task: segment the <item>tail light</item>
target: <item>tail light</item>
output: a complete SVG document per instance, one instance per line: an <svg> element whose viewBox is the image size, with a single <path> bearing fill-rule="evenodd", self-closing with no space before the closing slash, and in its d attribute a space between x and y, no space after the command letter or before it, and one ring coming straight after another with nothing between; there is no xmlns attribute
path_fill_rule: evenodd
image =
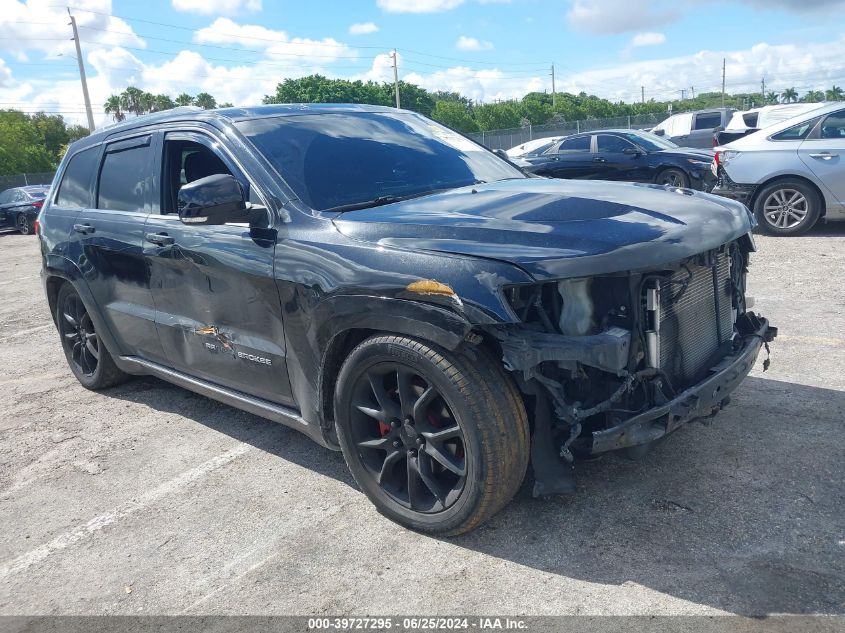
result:
<svg viewBox="0 0 845 633"><path fill-rule="evenodd" d="M36 200L31 203L31 206L35 207L37 209L41 209L44 203L44 202L43 198L42 200Z"/></svg>
<svg viewBox="0 0 845 633"><path fill-rule="evenodd" d="M34 233L36 236L40 235L40 223L38 219L36 219L33 223L33 227Z"/></svg>

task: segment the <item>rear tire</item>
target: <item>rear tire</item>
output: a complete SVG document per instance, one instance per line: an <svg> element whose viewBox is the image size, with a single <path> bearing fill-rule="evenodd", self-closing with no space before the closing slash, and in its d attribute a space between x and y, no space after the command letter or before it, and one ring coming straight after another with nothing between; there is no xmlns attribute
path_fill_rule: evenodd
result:
<svg viewBox="0 0 845 633"><path fill-rule="evenodd" d="M65 283L59 291L56 303L56 321L64 352L70 368L82 386L91 390L98 390L120 384L130 377L116 366L112 357L97 334L87 309L80 296L70 283Z"/></svg>
<svg viewBox="0 0 845 633"><path fill-rule="evenodd" d="M29 235L32 231L32 224L28 218L25 214L22 213L17 216L16 221L16 227L19 232L24 235Z"/></svg>
<svg viewBox="0 0 845 633"><path fill-rule="evenodd" d="M804 234L816 224L821 214L822 202L815 189L803 181L795 179L784 179L766 186L757 195L754 205L754 214L762 231L770 235L781 236L796 236Z"/></svg>
<svg viewBox="0 0 845 633"><path fill-rule="evenodd" d="M525 475L529 458L529 437L527 416L520 394L498 363L479 348L474 350L475 359L406 337L381 334L366 340L353 350L341 368L335 393L335 415L338 438L346 461L358 485L384 516L412 529L433 534L454 535L472 530L504 507L516 493Z"/></svg>

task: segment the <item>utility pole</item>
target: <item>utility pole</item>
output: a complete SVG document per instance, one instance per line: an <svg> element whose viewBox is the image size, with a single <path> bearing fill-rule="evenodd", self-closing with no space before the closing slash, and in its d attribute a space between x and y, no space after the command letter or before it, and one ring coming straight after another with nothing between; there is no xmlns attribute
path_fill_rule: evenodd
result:
<svg viewBox="0 0 845 633"><path fill-rule="evenodd" d="M695 91L694 86L692 86L690 87L691 97L693 99L695 99Z"/></svg>
<svg viewBox="0 0 845 633"><path fill-rule="evenodd" d="M726 58L723 58L722 81L722 106L724 109L725 103L725 86L726 64Z"/></svg>
<svg viewBox="0 0 845 633"><path fill-rule="evenodd" d="M70 9L67 8L71 23L73 34L73 39L75 43L76 54L82 87L85 107L87 116L89 130L93 132L95 127L92 109L88 89L83 60L75 17L70 13Z"/></svg>
<svg viewBox="0 0 845 633"><path fill-rule="evenodd" d="M766 100L765 78L764 75L761 79L761 87L762 103L765 104Z"/></svg>
<svg viewBox="0 0 845 633"><path fill-rule="evenodd" d="M395 48L392 55L393 59L394 83L396 108L398 109L401 107L400 102L400 98L398 77L397 58L397 53Z"/></svg>
<svg viewBox="0 0 845 633"><path fill-rule="evenodd" d="M643 105L645 103L644 90L644 86L641 86L641 101Z"/></svg>
<svg viewBox="0 0 845 633"><path fill-rule="evenodd" d="M553 110L556 104L556 99L555 76L555 72L554 63L552 63L551 68L552 90L552 98Z"/></svg>
<svg viewBox="0 0 845 633"><path fill-rule="evenodd" d="M685 100L686 93L686 89L680 89L681 97L681 101Z"/></svg>

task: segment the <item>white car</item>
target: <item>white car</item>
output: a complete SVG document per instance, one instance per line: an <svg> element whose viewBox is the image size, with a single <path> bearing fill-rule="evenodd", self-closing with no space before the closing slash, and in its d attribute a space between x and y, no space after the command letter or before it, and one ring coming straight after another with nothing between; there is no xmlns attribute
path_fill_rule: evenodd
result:
<svg viewBox="0 0 845 633"><path fill-rule="evenodd" d="M763 232L775 235L797 235L807 232L822 216L827 220L845 220L845 102L828 104L749 135L716 149L713 168L718 180L712 193L741 201L752 209Z"/></svg>
<svg viewBox="0 0 845 633"><path fill-rule="evenodd" d="M555 137L549 137L531 140L506 150L506 154L511 158L520 157L545 145L558 141L565 137L559 136Z"/></svg>

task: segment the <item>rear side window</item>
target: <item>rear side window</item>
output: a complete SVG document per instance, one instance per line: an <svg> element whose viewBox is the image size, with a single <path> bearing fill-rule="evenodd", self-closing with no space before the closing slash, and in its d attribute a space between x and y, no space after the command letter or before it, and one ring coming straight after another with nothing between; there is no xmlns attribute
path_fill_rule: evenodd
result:
<svg viewBox="0 0 845 633"><path fill-rule="evenodd" d="M72 208L91 208L93 204L93 197L91 189L92 177L96 169L96 161L98 154L98 148L92 147L81 151L72 156L67 166L60 182L56 201L57 206Z"/></svg>
<svg viewBox="0 0 845 633"><path fill-rule="evenodd" d="M621 153L625 151L623 150L634 148L634 146L628 141L613 135L598 135L597 143L598 143L598 152Z"/></svg>
<svg viewBox="0 0 845 633"><path fill-rule="evenodd" d="M705 113L696 115L695 124L695 130L703 130L712 129L721 126L721 115L718 111L713 113Z"/></svg>
<svg viewBox="0 0 845 633"><path fill-rule="evenodd" d="M803 122L789 128L771 136L772 140L782 141L793 140L801 140L806 138L819 120L818 117L811 120Z"/></svg>
<svg viewBox="0 0 845 633"><path fill-rule="evenodd" d="M591 140L591 136L583 136L564 140L559 147L557 151L560 152L583 151L590 152Z"/></svg>
<svg viewBox="0 0 845 633"><path fill-rule="evenodd" d="M151 167L150 162L151 156L150 137L112 144L107 149L100 172L97 208L102 209L146 213L145 207L147 182Z"/></svg>
<svg viewBox="0 0 845 633"><path fill-rule="evenodd" d="M821 129L821 139L845 139L845 111L840 111L829 116L823 123Z"/></svg>

